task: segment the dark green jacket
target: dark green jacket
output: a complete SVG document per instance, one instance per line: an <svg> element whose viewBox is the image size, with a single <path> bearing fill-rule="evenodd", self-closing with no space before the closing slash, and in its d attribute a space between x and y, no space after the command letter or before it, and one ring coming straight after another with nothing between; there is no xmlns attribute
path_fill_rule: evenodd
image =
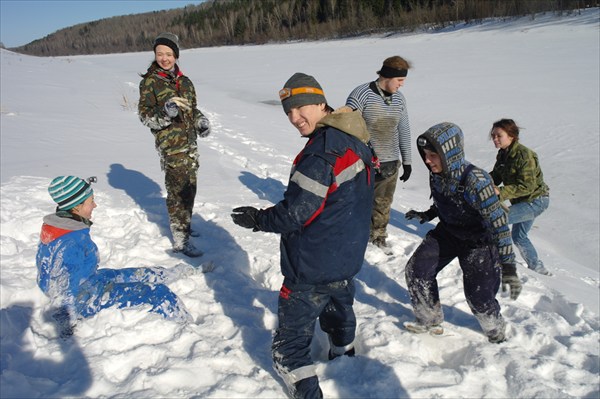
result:
<svg viewBox="0 0 600 399"><path fill-rule="evenodd" d="M549 187L545 184L539 163L537 154L517 141L515 141L507 150L499 150L493 170L490 174L495 184L499 188L501 201L508 200L512 203L529 202L541 196L549 194Z"/></svg>
<svg viewBox="0 0 600 399"><path fill-rule="evenodd" d="M154 61L141 81L139 86L140 96L138 107L138 114L142 123L150 128L155 138L156 147L163 156L167 156L197 149L197 122L202 114L197 108L197 101L194 87L190 79L182 74L177 66L174 71L164 71ZM187 99L192 109L188 111L180 110L179 115L172 119L168 117L164 109L164 103L173 97L181 97Z"/></svg>

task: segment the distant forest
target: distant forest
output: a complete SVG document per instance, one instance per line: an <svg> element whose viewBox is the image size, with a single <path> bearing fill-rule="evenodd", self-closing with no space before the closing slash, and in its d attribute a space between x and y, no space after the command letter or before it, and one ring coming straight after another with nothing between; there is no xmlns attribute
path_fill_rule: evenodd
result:
<svg viewBox="0 0 600 399"><path fill-rule="evenodd" d="M487 18L507 18L530 15L533 19L536 13L551 12L559 15L575 12L579 9L598 6L598 0L357 0L209 0L199 5L191 5L178 9L107 18L66 28L23 46L10 49L15 52L39 56L55 56L133 52L151 50L154 38L161 32L169 31L179 35L181 49L228 45L260 44L293 40L315 40L339 38L388 32L407 32L425 28L437 29L461 23L478 23Z"/></svg>

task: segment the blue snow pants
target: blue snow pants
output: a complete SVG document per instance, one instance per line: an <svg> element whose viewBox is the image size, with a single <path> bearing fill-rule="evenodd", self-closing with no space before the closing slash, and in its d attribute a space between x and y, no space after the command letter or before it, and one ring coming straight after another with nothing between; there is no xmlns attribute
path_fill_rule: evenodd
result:
<svg viewBox="0 0 600 399"><path fill-rule="evenodd" d="M278 305L279 324L273 340L272 352L275 369L284 380L287 386L291 388L298 382L303 381L296 387L304 392L296 392L296 397L310 398L321 397L318 381L310 354L311 343L314 335L315 323L318 318L322 330L327 333L332 344L341 347L346 346L353 343L355 337L356 319L353 309L355 287L352 279L344 280L324 285L317 285L294 284L286 279L281 288Z"/></svg>
<svg viewBox="0 0 600 399"><path fill-rule="evenodd" d="M168 319L179 321L186 321L190 317L182 302L166 285L162 284L170 279L175 270L158 267L146 268L100 269L85 283L81 287L75 299L74 303L77 313L83 317L90 317L104 309L112 307L123 308L147 305L151 307L150 311L157 313Z"/></svg>
<svg viewBox="0 0 600 399"><path fill-rule="evenodd" d="M405 270L405 276L413 308L417 322L426 326L442 324L443 314L439 296L439 291L436 277L440 271L454 259L458 258L463 274L464 291L468 305L478 321L486 335L491 336L500 331L504 331L505 323L500 313L500 305L495 298L501 282L501 269L497 247L491 243L476 243L459 240L438 224L435 229L429 232L409 260Z"/></svg>

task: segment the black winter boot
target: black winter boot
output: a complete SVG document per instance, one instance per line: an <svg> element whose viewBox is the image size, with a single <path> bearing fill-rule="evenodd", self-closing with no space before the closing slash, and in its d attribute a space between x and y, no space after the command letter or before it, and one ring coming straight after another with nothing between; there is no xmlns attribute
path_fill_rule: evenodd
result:
<svg viewBox="0 0 600 399"><path fill-rule="evenodd" d="M306 378L299 381L294 384L295 389L292 395L293 399L322 399L323 395L319 385L318 378L315 376Z"/></svg>

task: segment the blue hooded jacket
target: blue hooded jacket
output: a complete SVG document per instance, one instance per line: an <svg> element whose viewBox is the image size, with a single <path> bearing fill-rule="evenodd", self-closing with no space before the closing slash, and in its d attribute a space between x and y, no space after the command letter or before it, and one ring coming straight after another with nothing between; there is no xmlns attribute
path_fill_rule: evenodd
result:
<svg viewBox="0 0 600 399"><path fill-rule="evenodd" d="M443 171L439 173L430 173L430 186L434 204L428 212L430 216L438 216L443 227L458 239L475 245L490 242L497 246L502 264L515 263L515 257L512 245L511 234L506 215L497 196L494 191L493 181L488 173L477 167L473 167L464 178L462 186L463 173L470 163L465 159L463 133L457 125L451 123L444 122L430 128L417 139L417 143L423 138L430 144L441 157ZM417 144L421 157L425 160L424 149Z"/></svg>
<svg viewBox="0 0 600 399"><path fill-rule="evenodd" d="M189 320L190 316L180 299L164 284L186 272L185 268L176 267L169 269L158 267L129 268L119 269L98 268L99 260L98 248L91 238L89 225L82 221L73 218L64 212L49 215L44 218L36 260L38 271L38 286L49 298L55 308L66 308L69 314L75 318L90 317L102 310L113 306L119 308L149 305L152 311L172 320L184 322Z"/></svg>

